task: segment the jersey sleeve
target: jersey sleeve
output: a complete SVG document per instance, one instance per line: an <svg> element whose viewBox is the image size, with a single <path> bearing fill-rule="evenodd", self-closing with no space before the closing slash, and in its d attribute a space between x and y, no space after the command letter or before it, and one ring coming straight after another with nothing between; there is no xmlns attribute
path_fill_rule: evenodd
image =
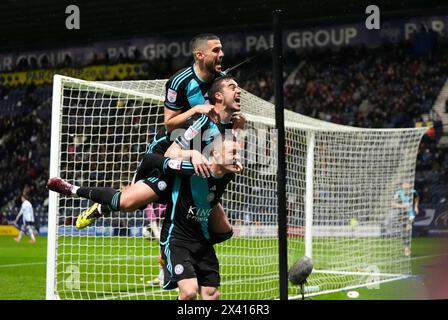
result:
<svg viewBox="0 0 448 320"><path fill-rule="evenodd" d="M418 194L417 190L413 189L411 191L414 197L419 197L419 192Z"/></svg>
<svg viewBox="0 0 448 320"><path fill-rule="evenodd" d="M220 189L222 188L222 192L220 192L219 196L214 199L213 204L214 205L221 203L222 196L225 191L228 184L235 178L235 174L233 173L226 173L222 179L221 178L219 183L221 184Z"/></svg>
<svg viewBox="0 0 448 320"><path fill-rule="evenodd" d="M189 177L195 173L193 165L188 161L184 161L173 159L157 154L152 153L147 156L147 161L151 167L159 170L165 174L178 176L183 177Z"/></svg>
<svg viewBox="0 0 448 320"><path fill-rule="evenodd" d="M233 125L232 122L226 123L224 123L220 122L218 126L219 130L224 133L226 131L224 130L233 129Z"/></svg>
<svg viewBox="0 0 448 320"><path fill-rule="evenodd" d="M18 221L21 216L23 215L24 211L24 205L22 204L19 212L16 217L15 221Z"/></svg>
<svg viewBox="0 0 448 320"><path fill-rule="evenodd" d="M18 215L22 215L24 213L25 209L25 202L23 202L20 208Z"/></svg>
<svg viewBox="0 0 448 320"><path fill-rule="evenodd" d="M165 86L166 88L164 106L167 108L174 111L178 111L183 109L183 101L185 101L186 90L185 89L183 83L176 83L175 78L171 78L166 84Z"/></svg>
<svg viewBox="0 0 448 320"><path fill-rule="evenodd" d="M184 150L192 150L196 144L192 142L196 139L200 139L198 146L201 146L202 133L209 127L210 121L209 117L203 114L197 114L187 119L187 120L182 127L183 131L184 132L175 139L175 143Z"/></svg>

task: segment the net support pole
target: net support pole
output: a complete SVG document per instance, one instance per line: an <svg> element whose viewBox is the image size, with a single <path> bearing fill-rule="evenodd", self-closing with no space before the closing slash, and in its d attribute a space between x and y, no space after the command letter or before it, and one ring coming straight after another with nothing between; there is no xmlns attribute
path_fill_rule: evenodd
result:
<svg viewBox="0 0 448 320"><path fill-rule="evenodd" d="M51 300L58 299L55 289L56 279L56 235L57 231L56 228L57 224L58 196L56 192L49 192L48 232L47 245L47 262L46 285L46 299ZM53 81L52 119L51 122L51 136L50 159L50 177L59 176L59 171L60 139L59 135L60 125L60 111L62 91L62 79L60 75L55 75Z"/></svg>
<svg viewBox="0 0 448 320"><path fill-rule="evenodd" d="M285 139L284 116L283 81L283 71L282 24L281 22L282 10L273 10L273 29L274 39L273 62L273 73L275 85L275 115L277 134L277 152L278 162L277 178L278 224L279 262L279 278L280 300L288 300L288 280L287 245L287 223L286 200L286 182Z"/></svg>
<svg viewBox="0 0 448 320"><path fill-rule="evenodd" d="M312 258L312 236L313 214L313 193L314 188L313 184L314 174L314 160L315 138L315 133L311 131L307 133L307 147L306 170L306 180L305 203L305 255L310 258Z"/></svg>

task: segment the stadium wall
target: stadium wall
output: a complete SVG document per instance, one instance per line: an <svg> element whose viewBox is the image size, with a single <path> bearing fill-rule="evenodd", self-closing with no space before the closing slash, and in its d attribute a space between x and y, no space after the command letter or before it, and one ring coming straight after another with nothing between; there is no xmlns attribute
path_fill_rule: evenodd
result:
<svg viewBox="0 0 448 320"><path fill-rule="evenodd" d="M122 80L131 77L145 76L144 67L142 63L128 63L124 64L118 64L109 66L105 65L90 66L79 68L63 68L35 70L19 72L0 73L0 85L13 87L21 85L39 85L52 84L54 75L57 74L62 74L68 76L75 77L90 81L101 80Z"/></svg>
<svg viewBox="0 0 448 320"><path fill-rule="evenodd" d="M55 68L69 60L76 65L92 64L95 58L107 55L110 62L119 61L120 59L151 60L163 59L170 57L175 59L191 57L189 42L190 38L184 37L160 37L135 38L119 41L99 41L87 46L63 48L51 50L23 52L19 53L0 54L0 72L5 72L13 70L25 59L29 65L35 65L39 68ZM422 24L442 35L448 34L448 15L428 16L415 18L384 20L380 30L367 30L364 22L307 28L288 29L283 31L285 50L341 48L345 46L364 45L368 47L377 47L385 41L395 43L410 40ZM220 34L221 39L225 46L226 54L231 55L236 54L247 55L252 52L267 49L272 45L272 35L270 31L255 31L242 33L228 32Z"/></svg>
<svg viewBox="0 0 448 320"><path fill-rule="evenodd" d="M421 214L417 216L413 226L413 236L439 236L448 235L448 204L442 204L436 207L430 206L420 206ZM359 225L349 224L346 226L313 226L313 232L315 237L326 237L330 236L335 237L377 237L381 235L382 230L382 226L378 225ZM60 226L58 230L58 234L66 236L120 236L118 235L142 237L142 227L129 227L127 233L123 234L118 227L96 227L79 230L72 226ZM277 237L277 226L268 224L254 224L252 225L234 225L234 237ZM288 236L293 237L303 237L305 233L304 227L288 225ZM0 226L0 235L5 235L16 236L19 230L11 226ZM44 236L48 234L48 225L39 225L39 235Z"/></svg>
<svg viewBox="0 0 448 320"><path fill-rule="evenodd" d="M8 236L18 236L19 232L20 231L16 228L12 226L0 226L0 237L1 235Z"/></svg>

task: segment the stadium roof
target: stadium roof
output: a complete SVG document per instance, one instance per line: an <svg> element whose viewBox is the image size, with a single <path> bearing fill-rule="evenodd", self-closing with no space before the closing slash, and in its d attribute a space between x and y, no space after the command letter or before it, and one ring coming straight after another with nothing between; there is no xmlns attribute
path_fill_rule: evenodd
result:
<svg viewBox="0 0 448 320"><path fill-rule="evenodd" d="M225 30L236 30L260 28L270 28L273 9L280 8L284 10L287 24L305 24L309 25L344 19L349 20L360 20L365 18L365 7L373 1L348 0L343 1L325 0L226 0L217 2L213 1L184 0L180 1L158 0L95 0L38 0L3 0L0 4L0 51L14 51L81 44L103 39L127 38L141 35L195 33L202 31L217 32ZM380 7L382 15L398 15L430 13L447 13L446 0L391 0L385 1L378 0L372 2ZM64 9L71 4L76 4L81 10L81 30L66 30L65 23L67 16Z"/></svg>

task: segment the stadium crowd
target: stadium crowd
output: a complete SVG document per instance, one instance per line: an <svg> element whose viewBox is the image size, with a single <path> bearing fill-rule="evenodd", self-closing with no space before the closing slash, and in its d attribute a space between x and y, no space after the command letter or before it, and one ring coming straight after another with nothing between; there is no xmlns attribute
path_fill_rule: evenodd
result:
<svg viewBox="0 0 448 320"><path fill-rule="evenodd" d="M322 120L359 127L386 128L413 127L424 121L423 116L429 113L446 79L448 72L447 48L440 46L423 55L416 55L410 42L396 44L386 43L379 48L348 47L335 51L288 52L285 58L285 78L284 95L286 108ZM0 223L10 220L17 211L16 198L26 185L31 195L31 202L42 211L40 222L44 223L48 195L45 184L49 174L51 106L51 85L38 86L24 85L13 87L0 87L0 185ZM443 201L447 191L442 182L448 180L448 151L438 143L442 133L440 123L434 118L435 130L425 135L420 146L417 165L416 188L421 190L421 204ZM268 101L273 101L274 90L270 56L265 54L237 70L234 74L242 88ZM137 54L132 61L123 58L111 61L104 55L95 57L94 64L115 64L123 62L142 62L146 73L138 79L166 79L177 69L188 64L189 59L166 59L158 61L143 61ZM224 65L231 66L245 59L240 56L225 56ZM62 66L80 67L67 60ZM21 64L17 70L24 70L34 67Z"/></svg>

